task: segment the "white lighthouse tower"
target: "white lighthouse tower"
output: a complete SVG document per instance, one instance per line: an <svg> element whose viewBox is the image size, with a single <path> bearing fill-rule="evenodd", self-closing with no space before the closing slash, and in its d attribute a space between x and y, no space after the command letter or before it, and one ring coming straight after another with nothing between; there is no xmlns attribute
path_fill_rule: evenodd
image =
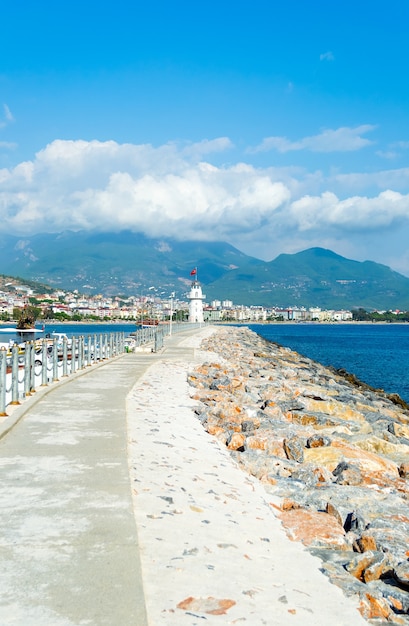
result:
<svg viewBox="0 0 409 626"><path fill-rule="evenodd" d="M189 298L189 322L194 323L204 323L203 308L203 302L206 296L202 294L202 289L197 277L197 267L190 273L193 278L191 288L188 298Z"/></svg>

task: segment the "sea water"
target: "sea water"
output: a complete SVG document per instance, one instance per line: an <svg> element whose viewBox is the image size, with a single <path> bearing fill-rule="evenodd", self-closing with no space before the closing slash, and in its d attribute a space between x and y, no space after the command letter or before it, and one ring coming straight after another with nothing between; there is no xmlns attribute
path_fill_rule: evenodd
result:
<svg viewBox="0 0 409 626"><path fill-rule="evenodd" d="M391 324L375 323L371 324L349 323L330 324L314 323L274 323L272 324L248 324L248 327L267 340L274 341L318 362L338 368L343 368L371 386L383 389L388 393L398 393L405 401L409 403L409 324ZM46 324L43 332L37 334L36 339L53 332L66 333L68 337L93 335L108 332L124 332L126 336L140 327L134 323L59 323ZM0 341L23 341L13 332L9 334L1 333ZM37 329L42 329L42 325L37 325ZM3 328L10 325L6 323Z"/></svg>
<svg viewBox="0 0 409 626"><path fill-rule="evenodd" d="M398 393L405 401L409 403L409 324L387 324L375 323L371 324L349 323L330 324L314 323L302 323L296 324L279 323L275 324L248 324L249 328L268 340L276 342L325 365L330 365L336 368L343 368L371 386L383 389L388 393Z"/></svg>

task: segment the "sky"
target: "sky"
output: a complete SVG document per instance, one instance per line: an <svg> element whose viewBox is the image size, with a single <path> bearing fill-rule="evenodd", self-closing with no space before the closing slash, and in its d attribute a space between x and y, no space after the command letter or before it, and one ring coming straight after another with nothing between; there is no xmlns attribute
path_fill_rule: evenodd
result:
<svg viewBox="0 0 409 626"><path fill-rule="evenodd" d="M347 258L380 262L409 277L409 37L409 2L405 0L149 0L106 0L102 3L95 0L14 0L0 6L0 231L25 237L36 233L83 229L113 231L131 229L152 237L225 241L252 256L267 260L316 246L327 248Z"/></svg>

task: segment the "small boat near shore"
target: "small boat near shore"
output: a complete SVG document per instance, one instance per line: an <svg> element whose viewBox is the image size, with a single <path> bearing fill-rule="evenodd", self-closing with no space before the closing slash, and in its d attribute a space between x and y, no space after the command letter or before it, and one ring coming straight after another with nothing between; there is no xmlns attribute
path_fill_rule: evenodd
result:
<svg viewBox="0 0 409 626"><path fill-rule="evenodd" d="M143 328L146 328L155 327L159 325L159 321L155 319L144 319L141 324L142 329Z"/></svg>

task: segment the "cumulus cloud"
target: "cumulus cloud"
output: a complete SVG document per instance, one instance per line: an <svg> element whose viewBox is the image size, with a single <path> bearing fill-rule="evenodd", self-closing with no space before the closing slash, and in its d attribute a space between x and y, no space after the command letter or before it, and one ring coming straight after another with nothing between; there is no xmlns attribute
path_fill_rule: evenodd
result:
<svg viewBox="0 0 409 626"><path fill-rule="evenodd" d="M328 51L320 55L320 61L334 61L334 56L332 52L330 51Z"/></svg>
<svg viewBox="0 0 409 626"><path fill-rule="evenodd" d="M313 230L324 230L328 228L334 228L345 231L360 231L377 230L391 226L394 222L408 219L409 213L409 194L404 195L391 190L387 190L372 198L364 196L354 196L341 200L333 193L328 191L318 196L305 196L291 203L289 212L300 231Z"/></svg>
<svg viewBox="0 0 409 626"><path fill-rule="evenodd" d="M186 154L186 148L179 148L174 144L168 144L155 148L150 145L117 144L117 142L55 141L38 153L33 161L23 162L13 169L0 169L0 211L2 228L8 232L33 232L96 228L106 230L131 229L141 231L151 236L165 236L215 239L226 236L237 229L258 227L291 198L286 185L244 163L228 167L217 167L209 163L197 160L198 152L228 148L229 142L223 139L197 145Z"/></svg>
<svg viewBox="0 0 409 626"><path fill-rule="evenodd" d="M367 133L374 130L376 126L367 124L358 126L354 128L348 127L341 127L337 129L325 129L320 134L312 136L308 136L296 141L292 141L285 137L275 136L266 138L258 146L248 149L250 153L264 152L274 150L283 153L292 151L307 150L314 152L336 152L355 151L361 149L374 143L374 142L362 136Z"/></svg>
<svg viewBox="0 0 409 626"><path fill-rule="evenodd" d="M231 143L226 137L187 145L171 143L155 147L151 145L119 144L113 141L54 141L36 154L33 160L22 162L15 167L0 169L0 228L5 232L24 236L38 232L86 229L112 231L130 229L160 239L168 237L209 240L225 240L254 256L270 259L283 251L296 251L312 245L325 245L341 253L351 249L351 258L360 258L363 249L363 242L375 237L384 240L385 231L402 234L409 226L409 168L372 173L325 176L321 171L311 172L301 168L257 168L248 163L240 162L227 166L215 166L203 154L230 149ZM379 261L379 245L366 257ZM378 188L372 198L367 192L368 186L377 184Z"/></svg>

